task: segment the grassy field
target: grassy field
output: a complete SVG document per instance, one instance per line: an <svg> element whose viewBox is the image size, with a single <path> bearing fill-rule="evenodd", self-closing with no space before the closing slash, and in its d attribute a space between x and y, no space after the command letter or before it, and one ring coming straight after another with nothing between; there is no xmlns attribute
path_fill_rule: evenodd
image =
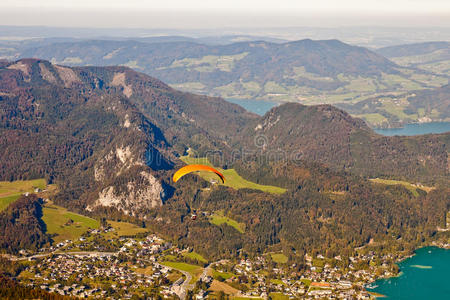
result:
<svg viewBox="0 0 450 300"><path fill-rule="evenodd" d="M213 269L212 271L212 275L214 278L219 277L221 277L225 279L226 280L236 275L230 272L221 272Z"/></svg>
<svg viewBox="0 0 450 300"><path fill-rule="evenodd" d="M290 297L281 293L270 293L270 296L272 300L288 300L289 298Z"/></svg>
<svg viewBox="0 0 450 300"><path fill-rule="evenodd" d="M164 261L160 264L162 264L166 266L184 271L191 273L196 273L200 270L201 272L202 267L195 265L182 262Z"/></svg>
<svg viewBox="0 0 450 300"><path fill-rule="evenodd" d="M309 287L312 281L309 279L304 278L299 280L304 283L306 287Z"/></svg>
<svg viewBox="0 0 450 300"><path fill-rule="evenodd" d="M42 190L46 188L46 183L45 179L34 179L36 180L18 181L14 181L10 182L6 181L0 181L0 211L4 210L8 205L18 199L23 193L30 192L34 192L34 188L38 188Z"/></svg>
<svg viewBox="0 0 450 300"><path fill-rule="evenodd" d="M191 252L184 252L182 255L186 257L191 259L196 260L203 263L207 263L207 260L201 255L200 254L193 251Z"/></svg>
<svg viewBox="0 0 450 300"><path fill-rule="evenodd" d="M234 228L241 233L245 233L245 224L241 223L238 222L230 218L223 215L223 212L219 211L218 211L210 217L210 223L219 226L225 223L230 226Z"/></svg>
<svg viewBox="0 0 450 300"><path fill-rule="evenodd" d="M167 255L164 255L164 259L166 260L175 261L177 260L177 257L173 255L169 254L165 254Z"/></svg>
<svg viewBox="0 0 450 300"><path fill-rule="evenodd" d="M221 282L217 280L213 280L213 281L209 289L210 290L214 292L217 292L222 291L226 294L230 295L234 295L238 294L239 291L238 290L223 282Z"/></svg>
<svg viewBox="0 0 450 300"><path fill-rule="evenodd" d="M402 185L408 189L413 195L417 197L419 195L417 191L417 187L418 188L427 192L427 193L434 189L434 187L425 186L421 185L422 186L417 186L408 182L405 181L391 180L377 178L375 179L369 179L373 182L381 184L390 185Z"/></svg>
<svg viewBox="0 0 450 300"><path fill-rule="evenodd" d="M150 231L148 230L150 229L140 227L134 224L125 222L108 221L108 225L109 224L116 230L107 233L105 234L105 238L111 238L123 236L132 236L141 233Z"/></svg>
<svg viewBox="0 0 450 300"><path fill-rule="evenodd" d="M148 266L150 267L142 268L138 268L136 269L136 273L143 274L149 276L151 276L153 274L154 270L152 266Z"/></svg>
<svg viewBox="0 0 450 300"><path fill-rule="evenodd" d="M271 279L270 282L277 285L286 285L282 280L278 279Z"/></svg>
<svg viewBox="0 0 450 300"><path fill-rule="evenodd" d="M382 115L378 113L370 113L372 114L368 114L356 115L356 117L364 119L367 122L374 125L380 125L387 121L387 118Z"/></svg>
<svg viewBox="0 0 450 300"><path fill-rule="evenodd" d="M225 181L224 185L236 189L241 189L246 188L259 190L270 193L276 194L280 194L285 193L286 189L274 186L265 185L261 185L244 179L233 169L229 169L225 170L217 168L225 177ZM184 156L180 158L180 159L187 164L202 164L214 167L209 161L208 158L196 158L188 156ZM197 172L202 178L209 181L214 180L220 181L217 175L210 172L201 171Z"/></svg>
<svg viewBox="0 0 450 300"><path fill-rule="evenodd" d="M164 261L161 264L172 268L188 272L192 275L192 278L191 283L195 283L196 282L203 271L203 268L197 265L194 265L182 262Z"/></svg>
<svg viewBox="0 0 450 300"><path fill-rule="evenodd" d="M0 211L2 211L8 207L8 205L15 201L19 198L21 194L17 194L13 195L0 198Z"/></svg>
<svg viewBox="0 0 450 300"><path fill-rule="evenodd" d="M287 263L288 259L289 258L285 255L281 253L272 253L270 254L271 256L273 261L277 263Z"/></svg>
<svg viewBox="0 0 450 300"><path fill-rule="evenodd" d="M53 238L54 242L59 242L67 239L72 240L78 239L80 236L90 228L98 228L100 225L99 221L94 219L71 212L64 208L53 204L54 203L49 202L44 206L43 211L43 216L42 218L45 223L47 227L47 232L50 234L57 234ZM74 222L70 222L71 219Z"/></svg>
<svg viewBox="0 0 450 300"><path fill-rule="evenodd" d="M175 60L169 68L186 67L192 68L200 72L212 72L217 69L222 71L229 72L234 68L234 62L238 61L245 57L249 52L243 52L238 54L232 55L218 56L212 55L208 55L201 58L186 58L179 60Z"/></svg>

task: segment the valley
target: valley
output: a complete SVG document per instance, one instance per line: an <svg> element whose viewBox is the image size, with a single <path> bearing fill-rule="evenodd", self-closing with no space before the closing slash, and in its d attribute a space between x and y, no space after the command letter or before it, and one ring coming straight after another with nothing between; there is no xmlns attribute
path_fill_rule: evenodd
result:
<svg viewBox="0 0 450 300"><path fill-rule="evenodd" d="M0 0L0 299L74 300L79 299L124 300L374 300L380 298L401 300L446 299L450 293L448 282L450 262L450 1L436 0L359 1L215 0L122 1L118 0Z"/></svg>
<svg viewBox="0 0 450 300"><path fill-rule="evenodd" d="M20 262L16 275L8 275L31 287L63 295L101 297L211 297L263 298L349 296L369 297L365 285L379 278L397 274L396 261L409 255L418 247L434 244L444 246L448 244L447 216L441 213L448 210L448 133L406 137L387 137L376 134L365 122L331 105L306 105L291 103L276 106L260 117L222 99L178 91L159 80L125 67L64 67L39 59L25 59L14 62L1 62L0 72L0 173L3 210L0 214L1 248L5 256ZM215 166L225 175L225 184L220 184L214 175L203 173L187 175L174 184L172 176L181 166L199 163ZM210 57L201 64L214 63L225 71L247 58L249 54L241 57ZM193 61L183 59L179 66L193 67Z"/></svg>

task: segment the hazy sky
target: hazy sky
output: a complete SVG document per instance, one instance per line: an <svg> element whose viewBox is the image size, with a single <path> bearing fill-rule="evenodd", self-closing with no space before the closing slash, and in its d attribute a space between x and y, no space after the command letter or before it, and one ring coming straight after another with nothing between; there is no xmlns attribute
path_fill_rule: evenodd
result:
<svg viewBox="0 0 450 300"><path fill-rule="evenodd" d="M450 26L450 0L283 0L75 0L0 0L0 25L34 25L65 26L134 27L162 27L181 28L185 27L234 26L321 26L375 25L400 26Z"/></svg>

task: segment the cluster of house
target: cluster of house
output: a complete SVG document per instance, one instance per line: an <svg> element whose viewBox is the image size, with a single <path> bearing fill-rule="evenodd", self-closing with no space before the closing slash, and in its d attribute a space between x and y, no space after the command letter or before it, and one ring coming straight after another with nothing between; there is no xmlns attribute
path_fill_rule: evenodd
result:
<svg viewBox="0 0 450 300"><path fill-rule="evenodd" d="M152 234L142 239L118 238L119 250L113 253L99 252L77 252L60 254L44 257L35 264L28 266L26 271L35 277L29 280L30 285L61 294L82 297L105 298L115 292L120 291L122 297L126 298L134 292L149 288L156 288L163 297L169 298L186 294L186 286L184 276L172 283L168 280L170 269L158 263L159 254L171 248L174 253L180 253L180 249L172 247L172 244ZM274 268L263 255L252 259L243 259L234 263L227 260L218 261L210 265L218 271L229 271L236 275L224 281L229 283L237 281L241 283L242 278L246 278L245 282L250 289L240 292L238 296L268 298L271 293L281 293L293 298L318 299L322 298L333 299L370 299L369 295L363 287L379 277L380 266L376 267L368 264L377 258L374 252L356 257L349 257L349 264L346 270L328 263L325 257L317 254L316 259L322 260L324 264L319 267L314 265L312 257L305 255L307 271L294 272L296 265ZM51 248L44 250L53 251L62 247L66 250L90 242L83 236L77 242L66 240ZM391 254L379 258L383 277L393 275L389 270L389 263L399 258ZM206 299L208 291L200 290L193 296L197 300ZM213 278L205 274L200 278L204 282L211 282ZM121 261L120 255L130 258L125 262ZM356 268L363 262L367 267L360 269ZM145 272L136 272L138 268L147 270ZM338 256L333 259L340 262L341 258ZM101 282L103 280L107 281L103 287ZM270 277L266 272L270 268Z"/></svg>
<svg viewBox="0 0 450 300"><path fill-rule="evenodd" d="M55 254L41 258L38 262L27 267L25 271L30 274L27 285L33 287L37 287L52 292L84 298L104 298L118 293L125 298L131 297L133 292L155 287L162 290L169 289L167 277L169 273L169 268L158 264L154 255L168 249L171 245L153 234L141 241L129 238L121 238L122 246L119 251L114 253L98 252L68 252ZM121 254L133 258L133 262L123 262L119 259ZM135 271L139 268L147 269L146 274Z"/></svg>
<svg viewBox="0 0 450 300"><path fill-rule="evenodd" d="M266 275L267 267L266 261L264 257L258 257L253 260L242 260L234 266L233 271L237 276L245 275L250 283L252 281L252 288L245 292L241 292L239 296L246 297L254 297L267 298L272 292L283 293L291 298L316 299L370 299L370 295L364 289L365 285L375 280L374 267L366 270L356 270L350 263L350 270L344 272L338 267L331 267L328 263L319 269L311 264L311 258L306 259L310 269L301 273L289 271L289 268L273 268L272 271L275 275L277 279L273 280L268 279ZM373 258L373 254L356 257L351 257L350 262L355 263L361 260L369 260ZM385 274L387 276L391 274L388 270ZM391 259L387 255L384 259ZM215 265L220 269L220 264ZM232 277L229 281L233 281Z"/></svg>
<svg viewBox="0 0 450 300"><path fill-rule="evenodd" d="M96 288L89 289L85 287L87 286L75 284L69 285L64 285L57 283L52 285L46 284L40 284L40 288L47 291L57 293L61 295L69 295L78 297L83 298L93 297L97 294L98 298L105 295L107 291L102 291ZM29 284L29 286L33 286L33 284Z"/></svg>

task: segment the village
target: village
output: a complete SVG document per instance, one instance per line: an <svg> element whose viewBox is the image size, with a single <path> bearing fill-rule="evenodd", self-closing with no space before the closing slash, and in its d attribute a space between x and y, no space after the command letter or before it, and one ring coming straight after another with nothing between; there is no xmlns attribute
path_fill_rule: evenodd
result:
<svg viewBox="0 0 450 300"><path fill-rule="evenodd" d="M399 258L393 255L378 257L373 253L349 258L349 265L345 268L339 263L342 259L338 256L330 260L319 254L315 257L305 255L306 267L299 270L296 264L274 263L271 254L259 256L209 262L191 249L180 249L175 245L153 234L108 239L106 248L95 238L114 229L108 228L100 230L91 230L75 241L66 240L52 247L40 249L39 253L21 252L22 256L14 259L22 261L25 266L19 277L20 281L28 286L36 287L63 295L82 298L115 299L156 299L160 298L173 299L231 299L236 297L254 299L371 299L372 295L364 288L380 277L387 277L396 275L391 265Z"/></svg>

